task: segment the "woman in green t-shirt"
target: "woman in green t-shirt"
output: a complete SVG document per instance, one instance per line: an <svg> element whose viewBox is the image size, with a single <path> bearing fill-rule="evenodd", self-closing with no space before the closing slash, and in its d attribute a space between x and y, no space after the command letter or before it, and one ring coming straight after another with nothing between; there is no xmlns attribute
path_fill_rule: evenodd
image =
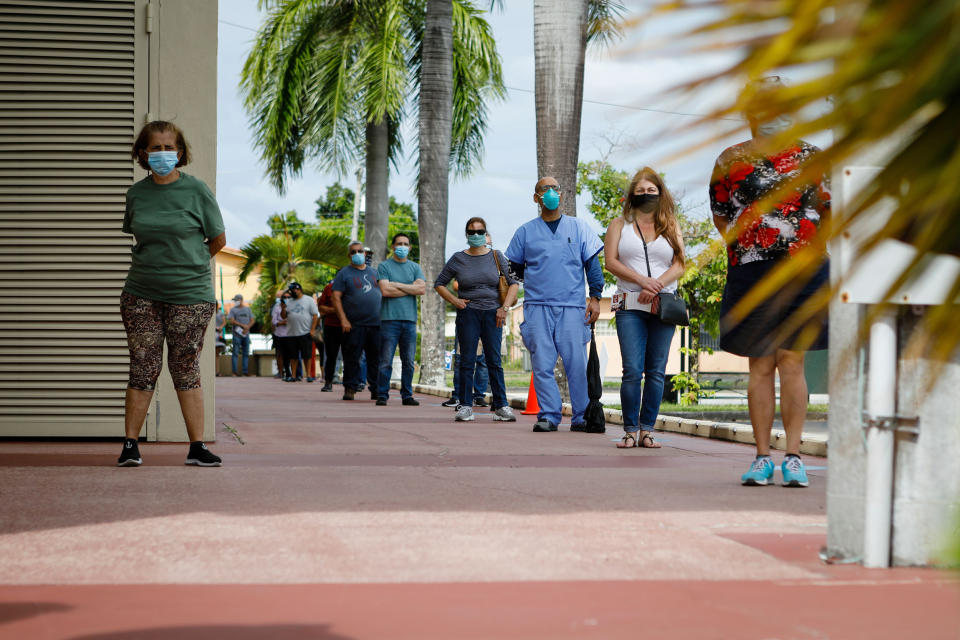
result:
<svg viewBox="0 0 960 640"><path fill-rule="evenodd" d="M163 341L168 343L168 364L191 442L185 464L203 466L221 466L221 459L208 450L203 442L203 399L200 381L199 360L205 331L216 307L209 261L226 243L221 213L214 196L203 182L178 170L190 162L190 151L183 134L175 124L155 120L144 126L132 147L131 157L151 173L127 191L123 231L135 235L131 265L121 297L121 312L130 350L130 371L125 404L125 442L117 466L139 466L142 462L136 442L161 370Z"/></svg>

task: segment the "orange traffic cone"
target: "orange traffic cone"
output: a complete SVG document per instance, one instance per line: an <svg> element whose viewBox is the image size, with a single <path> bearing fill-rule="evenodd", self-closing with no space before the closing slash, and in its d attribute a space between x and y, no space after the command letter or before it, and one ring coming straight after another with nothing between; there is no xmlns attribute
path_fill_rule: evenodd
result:
<svg viewBox="0 0 960 640"><path fill-rule="evenodd" d="M525 409L520 413L523 415L538 415L540 410L535 389L533 373L531 373L531 379L528 392L528 396Z"/></svg>

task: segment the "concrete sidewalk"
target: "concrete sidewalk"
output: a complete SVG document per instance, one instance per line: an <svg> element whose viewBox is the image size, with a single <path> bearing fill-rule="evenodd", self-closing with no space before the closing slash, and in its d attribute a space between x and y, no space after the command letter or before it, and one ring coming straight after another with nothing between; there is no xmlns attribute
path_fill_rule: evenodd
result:
<svg viewBox="0 0 960 640"><path fill-rule="evenodd" d="M864 638L957 638L960 625L960 584L952 573L918 569L878 570L821 564L816 554L825 541L825 459L806 457L812 486L805 490L738 485L753 453L747 445L669 433L660 434L663 450L615 450L617 434L531 433L532 416L513 424L492 422L492 414L480 410L474 423L456 423L441 398L421 395L421 407L403 407L395 393L387 407L376 407L365 392L349 403L314 386L249 377L217 379L218 441L210 447L225 458L223 468L184 467L185 445L142 444L143 468L115 468L119 443L0 443L0 638L329 638Z"/></svg>

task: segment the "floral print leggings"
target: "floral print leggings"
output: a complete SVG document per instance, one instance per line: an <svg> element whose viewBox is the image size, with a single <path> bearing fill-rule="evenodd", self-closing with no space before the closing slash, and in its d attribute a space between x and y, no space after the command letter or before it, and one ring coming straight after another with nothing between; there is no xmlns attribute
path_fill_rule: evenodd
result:
<svg viewBox="0 0 960 640"><path fill-rule="evenodd" d="M130 354L130 368L128 388L138 390L153 391L162 368L162 349L165 338L168 346L168 366L176 391L182 391L200 388L199 357L202 349L204 334L216 307L215 303L209 302L186 305L171 304L138 297L122 291L120 307Z"/></svg>

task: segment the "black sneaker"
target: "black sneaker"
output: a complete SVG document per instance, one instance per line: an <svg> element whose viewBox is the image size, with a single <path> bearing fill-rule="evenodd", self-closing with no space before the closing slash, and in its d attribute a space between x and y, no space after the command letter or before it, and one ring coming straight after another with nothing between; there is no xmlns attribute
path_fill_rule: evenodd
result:
<svg viewBox="0 0 960 640"><path fill-rule="evenodd" d="M557 425L547 420L541 420L536 422L533 428L533 432L556 432L558 429Z"/></svg>
<svg viewBox="0 0 960 640"><path fill-rule="evenodd" d="M354 400L355 396L355 392L353 389L349 389L345 388L344 393L342 399L345 400L350 400L350 401Z"/></svg>
<svg viewBox="0 0 960 640"><path fill-rule="evenodd" d="M321 392L332 392L333 388L333 385L328 383L329 384L324 384L322 388L321 387Z"/></svg>
<svg viewBox="0 0 960 640"><path fill-rule="evenodd" d="M459 403L459 401L453 397L452 397L442 403L441 402L441 406L451 408L456 407Z"/></svg>
<svg viewBox="0 0 960 640"><path fill-rule="evenodd" d="M222 460L211 452L209 450L203 442L191 442L189 452L185 464L208 467L221 466Z"/></svg>
<svg viewBox="0 0 960 640"><path fill-rule="evenodd" d="M125 439L121 455L117 461L117 466L140 466L142 462L138 447L137 440L128 438L129 439Z"/></svg>
<svg viewBox="0 0 960 640"><path fill-rule="evenodd" d="M376 406L385 406L388 404L387 399L382 398L378 398L376 401Z"/></svg>
<svg viewBox="0 0 960 640"><path fill-rule="evenodd" d="M480 398L475 398L473 404L474 407L480 407L485 408L489 406L489 402L488 404L483 397L478 397Z"/></svg>
<svg viewBox="0 0 960 640"><path fill-rule="evenodd" d="M312 383L317 379L314 377L307 377L306 380L307 383Z"/></svg>
<svg viewBox="0 0 960 640"><path fill-rule="evenodd" d="M418 406L420 405L419 401L412 397L402 399L402 405L409 406Z"/></svg>

